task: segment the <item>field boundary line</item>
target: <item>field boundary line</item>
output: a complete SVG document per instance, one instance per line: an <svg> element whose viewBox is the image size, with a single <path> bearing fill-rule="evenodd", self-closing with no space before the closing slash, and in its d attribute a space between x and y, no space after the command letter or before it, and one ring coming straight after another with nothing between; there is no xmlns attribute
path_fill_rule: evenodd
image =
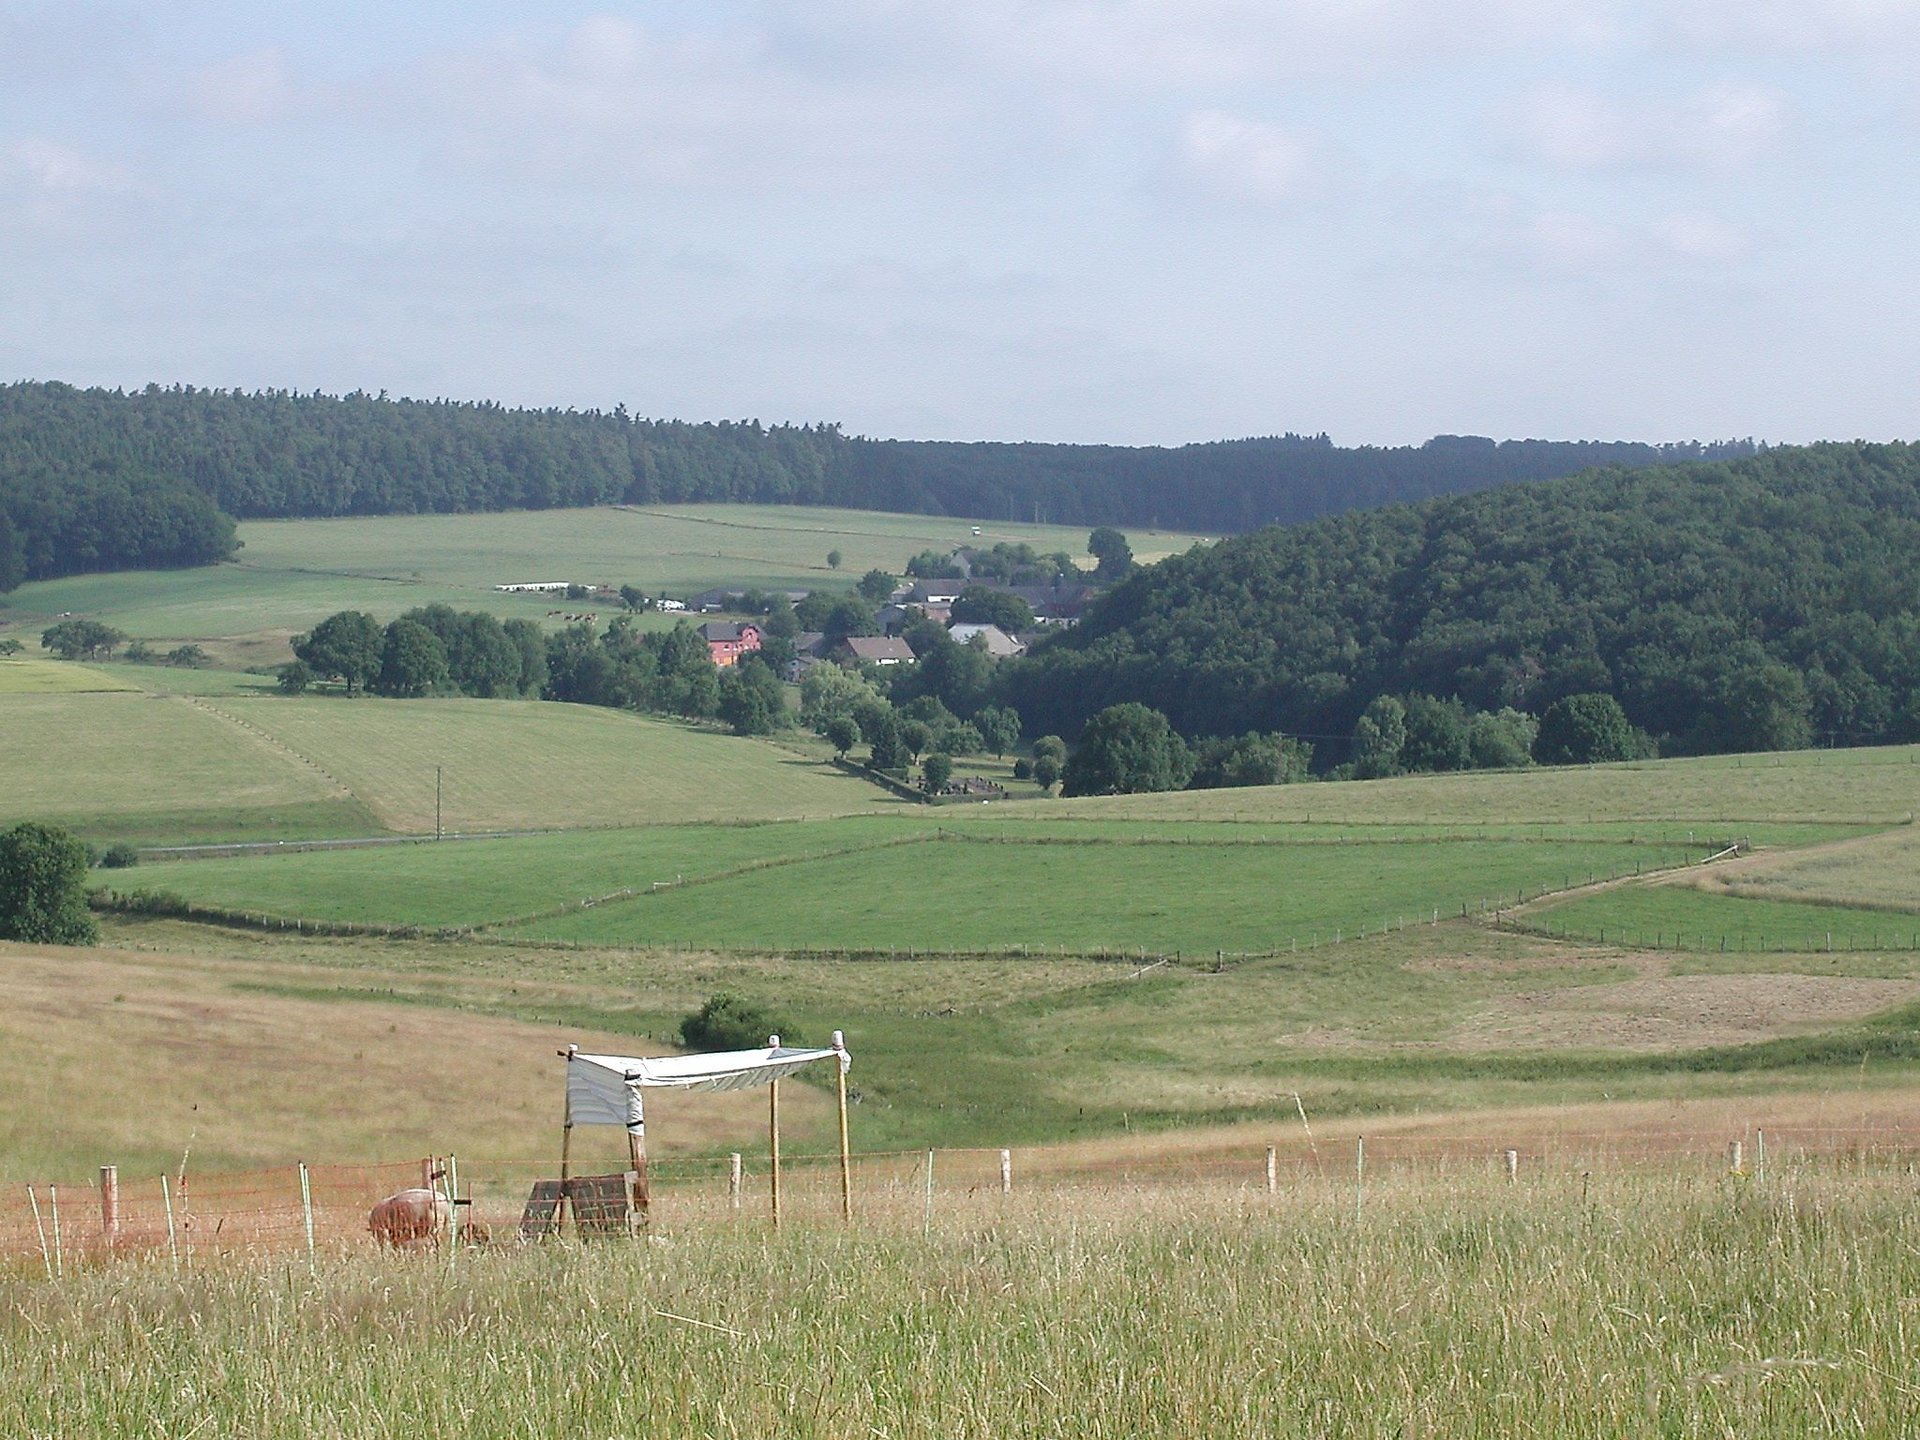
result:
<svg viewBox="0 0 1920 1440"><path fill-rule="evenodd" d="M600 896L588 897L527 914L482 922L465 928L466 932L477 934L490 930L527 924L609 904L640 899L657 894L734 879L750 873L883 850L932 843L933 835L898 836L821 851L810 851L792 855L766 857L717 871L678 877L673 881L650 882L648 888L626 887Z"/></svg>

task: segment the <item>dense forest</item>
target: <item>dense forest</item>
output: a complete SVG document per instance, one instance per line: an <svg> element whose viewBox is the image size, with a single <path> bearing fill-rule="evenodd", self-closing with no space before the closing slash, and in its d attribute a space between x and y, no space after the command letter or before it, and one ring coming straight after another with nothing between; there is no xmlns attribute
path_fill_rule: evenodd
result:
<svg viewBox="0 0 1920 1440"><path fill-rule="evenodd" d="M1612 466L1634 466L1751 452L1750 443L1667 446L1439 437L1419 447L1341 449L1324 437L1280 436L1171 448L918 442L848 438L833 424L764 427L757 422L690 423L633 418L624 411L516 410L493 404L152 386L133 393L28 382L0 387L0 592L25 579L111 568L152 568L210 563L232 552L229 518L483 511L612 503L739 502L827 505L1090 525L1123 524L1222 532Z"/></svg>
<svg viewBox="0 0 1920 1440"><path fill-rule="evenodd" d="M1665 753L1717 752L1920 739L1920 446L1833 444L1771 451L1733 462L1603 472L1264 529L1145 568L1093 604L1084 623L1001 669L997 695L1020 710L1030 730L1074 735L1103 706L1135 701L1164 712L1187 737L1278 731L1312 740L1318 765L1341 763L1366 709L1381 696L1454 698L1476 711L1544 713L1565 697L1609 693Z"/></svg>

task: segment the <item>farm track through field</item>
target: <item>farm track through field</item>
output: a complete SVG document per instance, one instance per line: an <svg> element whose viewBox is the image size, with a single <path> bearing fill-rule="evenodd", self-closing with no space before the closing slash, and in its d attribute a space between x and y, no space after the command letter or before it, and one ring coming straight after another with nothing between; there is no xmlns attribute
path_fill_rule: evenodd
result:
<svg viewBox="0 0 1920 1440"><path fill-rule="evenodd" d="M243 732L268 752L290 759L319 775L341 795L353 801L375 819L384 822L385 818L378 807L360 795L316 760L293 747L277 735L211 703L203 697L187 695L176 697L191 706Z"/></svg>

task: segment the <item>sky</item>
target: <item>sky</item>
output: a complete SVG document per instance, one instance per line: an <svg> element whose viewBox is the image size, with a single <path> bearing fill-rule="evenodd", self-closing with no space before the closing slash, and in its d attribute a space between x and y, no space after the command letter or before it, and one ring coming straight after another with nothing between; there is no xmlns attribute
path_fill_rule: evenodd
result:
<svg viewBox="0 0 1920 1440"><path fill-rule="evenodd" d="M0 379L378 392L688 418L840 423L849 433L892 437L1172 444L1297 430L1352 444L1411 444L1437 433L1631 440L1914 438L1920 326L1920 0L831 0L629 4L0 0Z"/></svg>

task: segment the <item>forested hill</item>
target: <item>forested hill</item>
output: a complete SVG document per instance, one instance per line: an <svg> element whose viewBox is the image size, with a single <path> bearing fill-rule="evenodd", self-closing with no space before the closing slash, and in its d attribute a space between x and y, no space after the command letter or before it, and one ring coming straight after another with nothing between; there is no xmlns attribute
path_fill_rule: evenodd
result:
<svg viewBox="0 0 1920 1440"><path fill-rule="evenodd" d="M1169 449L1027 444L960 444L847 438L833 425L793 426L641 420L617 411L512 410L497 405L157 387L131 393L28 382L0 387L0 591L21 579L88 570L206 563L231 551L232 533L220 518L479 511L611 503L742 502L832 505L1084 525L1115 524L1222 532L1612 465L1633 466L1751 451L1748 443L1673 446L1438 438L1418 447L1340 449L1323 436L1252 439Z"/></svg>
<svg viewBox="0 0 1920 1440"><path fill-rule="evenodd" d="M1341 761L1361 711L1379 695L1455 697L1480 710L1512 706L1539 714L1560 696L1605 690L1667 750L1720 751L1920 738L1920 446L1827 444L1722 463L1605 472L1266 529L1192 551L1139 573L1098 602L1078 629L1045 643L1002 677L1030 730L1075 734L1089 715L1112 703L1135 700L1164 711L1189 736L1280 730L1315 738L1322 763Z"/></svg>

